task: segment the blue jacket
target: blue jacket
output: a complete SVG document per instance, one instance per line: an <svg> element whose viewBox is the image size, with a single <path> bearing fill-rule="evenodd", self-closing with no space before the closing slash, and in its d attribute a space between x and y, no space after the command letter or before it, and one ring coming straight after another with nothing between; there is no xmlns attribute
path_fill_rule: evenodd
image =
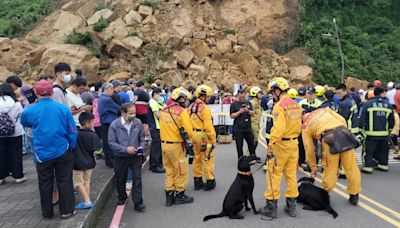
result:
<svg viewBox="0 0 400 228"><path fill-rule="evenodd" d="M72 149L76 147L77 133L76 125L72 115L68 107L63 104L56 102L49 98L42 98L35 104L29 107L22 113L21 120L21 124L25 127L32 128L33 134L33 143L35 150L34 161L40 163L58 158L64 154L68 149Z"/></svg>
<svg viewBox="0 0 400 228"><path fill-rule="evenodd" d="M129 95L124 91L120 91L122 92L118 92L118 94L120 98L122 104L127 103L131 102L130 101Z"/></svg>
<svg viewBox="0 0 400 228"><path fill-rule="evenodd" d="M117 119L120 113L120 106L113 100L111 96L108 96L104 94L101 94L98 101L98 110L100 117L100 122L103 124L110 124L116 119Z"/></svg>

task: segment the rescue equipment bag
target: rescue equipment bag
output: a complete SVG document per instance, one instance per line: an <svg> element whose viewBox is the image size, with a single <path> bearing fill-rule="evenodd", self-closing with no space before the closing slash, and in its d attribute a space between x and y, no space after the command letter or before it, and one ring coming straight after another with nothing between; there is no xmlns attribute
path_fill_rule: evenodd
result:
<svg viewBox="0 0 400 228"><path fill-rule="evenodd" d="M359 142L347 127L342 126L332 130L330 130L326 132L322 135L322 140L329 145L330 149L330 153L333 154L341 153L348 150L356 148L359 146Z"/></svg>

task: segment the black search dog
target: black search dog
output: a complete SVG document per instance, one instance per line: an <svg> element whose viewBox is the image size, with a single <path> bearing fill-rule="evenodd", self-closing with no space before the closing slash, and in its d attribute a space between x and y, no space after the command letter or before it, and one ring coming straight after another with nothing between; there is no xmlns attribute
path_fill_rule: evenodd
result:
<svg viewBox="0 0 400 228"><path fill-rule="evenodd" d="M243 156L239 159L238 164L238 169L239 171L236 177L224 199L222 212L218 214L205 216L203 221L206 221L210 219L222 217L227 216L231 219L244 219L244 217L238 213L245 207L246 211L249 211L248 202L249 200L254 213L258 215L258 211L256 210L253 198L254 180L251 171L250 167L257 162L256 157L253 155L249 156Z"/></svg>
<svg viewBox="0 0 400 228"><path fill-rule="evenodd" d="M314 178L308 177L303 177L298 180L300 184L298 187L299 195L297 198L297 202L303 203L304 205L303 209L308 210L316 211L321 210L325 210L329 213L335 218L338 216L337 211L333 210L330 204L330 197L327 191L314 185Z"/></svg>

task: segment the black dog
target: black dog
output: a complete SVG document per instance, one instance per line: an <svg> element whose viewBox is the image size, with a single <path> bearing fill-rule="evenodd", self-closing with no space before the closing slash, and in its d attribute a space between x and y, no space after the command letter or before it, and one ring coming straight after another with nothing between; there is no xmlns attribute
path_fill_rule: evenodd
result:
<svg viewBox="0 0 400 228"><path fill-rule="evenodd" d="M250 171L250 166L256 163L256 157L252 155L253 156L245 156L240 158L238 162L238 169L239 171L227 194L226 195L223 204L223 209L221 213L214 215L209 215L204 217L203 221L206 221L210 219L222 217L227 216L231 219L244 219L243 215L239 215L239 212L245 207L246 211L249 211L248 202L249 200L254 213L258 215L258 211L256 210L253 198L254 180L252 174Z"/></svg>
<svg viewBox="0 0 400 228"><path fill-rule="evenodd" d="M316 211L321 210L325 210L329 213L333 215L333 218L336 218L338 216L337 212L333 210L330 204L330 197L327 191L314 185L314 178L308 177L303 177L298 180L298 183L301 183L299 187L298 186L299 196L297 197L297 201L304 204L305 205L302 209Z"/></svg>

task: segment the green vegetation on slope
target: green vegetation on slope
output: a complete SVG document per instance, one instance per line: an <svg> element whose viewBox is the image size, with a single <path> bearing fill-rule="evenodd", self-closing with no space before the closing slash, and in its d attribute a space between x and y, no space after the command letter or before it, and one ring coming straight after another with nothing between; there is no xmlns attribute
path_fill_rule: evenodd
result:
<svg viewBox="0 0 400 228"><path fill-rule="evenodd" d="M303 46L307 54L311 56L314 60L311 64L314 69L314 78L317 83L334 85L339 82L341 65L340 64L340 58L332 19L336 18L343 51L345 56L345 76L351 75L361 79L370 80L380 79L384 81L400 81L400 0L302 0L301 27L301 32L297 42L299 46ZM334 36L323 36L322 34L331 33Z"/></svg>
<svg viewBox="0 0 400 228"><path fill-rule="evenodd" d="M39 22L42 17L51 13L57 4L57 0L0 0L0 37L12 37L19 36L29 31Z"/></svg>

